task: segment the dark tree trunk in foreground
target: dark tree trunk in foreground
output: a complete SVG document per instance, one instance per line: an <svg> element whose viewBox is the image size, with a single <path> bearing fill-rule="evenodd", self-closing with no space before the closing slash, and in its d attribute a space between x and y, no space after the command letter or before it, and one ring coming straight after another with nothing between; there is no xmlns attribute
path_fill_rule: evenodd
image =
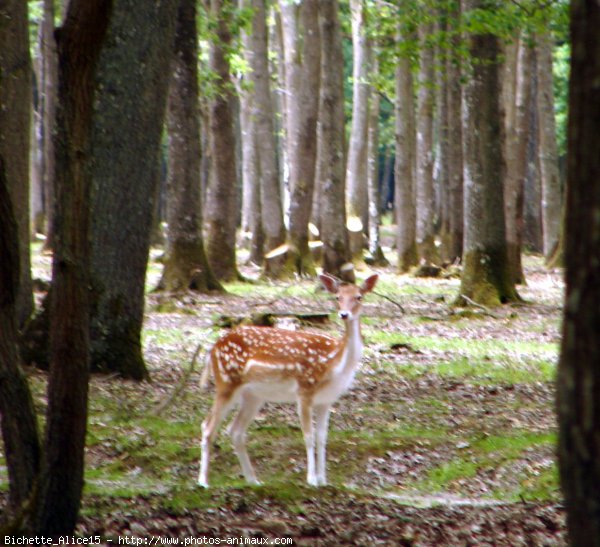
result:
<svg viewBox="0 0 600 547"><path fill-rule="evenodd" d="M159 154L167 96L169 65L172 55L178 0L124 0L115 4L107 39L107 46L103 49L98 66L99 87L95 109L96 119L92 145L94 157L92 207L93 211L91 264L93 296L91 341L92 345L92 367L97 370L118 373L125 377L142 379L148 376L142 355L141 334L144 306L144 287L155 201L158 191L159 169Z"/></svg>
<svg viewBox="0 0 600 547"><path fill-rule="evenodd" d="M236 262L236 185L237 178L233 106L233 93L227 48L231 46L232 38L230 29L232 6L230 0L207 0L206 4L215 27L215 39L210 43L209 64L215 78L213 82L215 88L209 101L209 138L211 170L205 210L207 234L207 256L217 278L223 281L230 281L239 277Z"/></svg>
<svg viewBox="0 0 600 547"><path fill-rule="evenodd" d="M347 281L354 281L354 270L350 261L350 254L346 224L345 191L344 124L343 101L343 62L341 33L338 15L338 0L323 0L320 4L320 24L322 51L320 105L320 127L318 158L321 189L320 194L321 199L320 212L321 236L323 243L323 270Z"/></svg>
<svg viewBox="0 0 600 547"><path fill-rule="evenodd" d="M557 383L558 397L559 443L558 451L561 482L565 500L570 544L576 547L600 545L600 366L600 338L597 333L600 321L600 266L598 259L600 255L600 88L598 84L600 77L600 5L595 0L574 0L571 4L571 39L572 49L569 100L567 188L567 212L565 237L566 291L562 344Z"/></svg>
<svg viewBox="0 0 600 547"><path fill-rule="evenodd" d="M198 44L196 24L196 0L181 0L178 13L174 55L171 65L171 77L168 101L167 126L168 132L168 162L166 218L168 226L166 255L162 277L158 288L174 291L190 289L203 292L222 288L212 272L205 253L202 231L202 214L200 173L201 151L198 103Z"/></svg>
<svg viewBox="0 0 600 547"><path fill-rule="evenodd" d="M464 262L460 288L461 294L483 305L492 306L518 299L509 268L504 217L503 183L504 163L502 151L499 68L499 39L491 34L467 35L467 43L472 59L472 66L463 95L463 129L464 161L465 221ZM496 5L494 1L478 0L469 0L465 3L466 9L494 9Z"/></svg>
<svg viewBox="0 0 600 547"><path fill-rule="evenodd" d="M4 158L7 183L18 225L19 245L19 267L20 275L16 304L17 322L22 326L33 312L33 302L30 266L29 235L29 163L31 118L32 114L31 63L30 57L27 12L27 3L20 0L6 0L0 4L0 155Z"/></svg>
<svg viewBox="0 0 600 547"><path fill-rule="evenodd" d="M91 171L91 140L96 68L101 46L104 42L111 8L110 0L71 0L65 22L57 36L59 59L59 101L57 113L56 156L56 185L57 195L55 248L53 263L53 282L50 309L50 370L44 456L40 478L29 529L30 534L53 536L72 533L77 521L83 485L85 434L86 436L89 363L89 252Z"/></svg>
<svg viewBox="0 0 600 547"><path fill-rule="evenodd" d="M9 506L15 513L27 499L30 493L39 469L40 455L39 439L35 411L26 378L20 366L20 360L17 344L16 303L19 274L18 230L8 190L3 157L0 155L0 258L0 337L0 416L4 449L9 481Z"/></svg>

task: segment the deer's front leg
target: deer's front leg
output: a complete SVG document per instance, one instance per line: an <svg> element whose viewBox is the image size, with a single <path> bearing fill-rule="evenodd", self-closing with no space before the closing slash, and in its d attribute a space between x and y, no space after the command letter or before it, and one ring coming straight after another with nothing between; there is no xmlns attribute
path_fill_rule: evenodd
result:
<svg viewBox="0 0 600 547"><path fill-rule="evenodd" d="M299 399L298 409L307 455L307 483L313 486L317 486L318 482L316 474L315 463L315 446L314 431L312 419L312 398L304 396Z"/></svg>
<svg viewBox="0 0 600 547"><path fill-rule="evenodd" d="M317 484L322 485L327 485L326 472L326 449L330 409L330 405L320 405L315 407L316 442L317 460Z"/></svg>

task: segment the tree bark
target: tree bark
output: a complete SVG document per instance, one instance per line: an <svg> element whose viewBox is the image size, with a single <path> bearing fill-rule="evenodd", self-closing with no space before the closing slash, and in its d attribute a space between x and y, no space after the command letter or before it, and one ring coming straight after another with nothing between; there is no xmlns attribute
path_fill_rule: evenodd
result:
<svg viewBox="0 0 600 547"><path fill-rule="evenodd" d="M160 175L159 153L166 107L169 67L172 55L178 0L124 0L115 4L106 44L99 61L94 130L92 148L94 156L92 206L93 213L91 266L93 299L91 336L93 369L107 372L116 372L125 377L141 380L149 376L142 356L141 339L144 305L144 288L152 225Z"/></svg>
<svg viewBox="0 0 600 547"><path fill-rule="evenodd" d="M345 181L343 89L343 62L341 32L338 14L338 0L322 0L319 5L319 18L321 37L321 83L319 109L319 130L318 149L319 177L322 185L320 196L320 215L321 237L323 244L323 270L347 281L354 281L354 270L351 264L346 226L345 189Z"/></svg>
<svg viewBox="0 0 600 547"><path fill-rule="evenodd" d="M230 29L232 6L230 0L206 0L210 15L214 23L216 36L209 46L209 66L215 77L214 86L209 103L209 140L211 168L205 211L205 219L207 234L207 256L217 278L222 281L230 281L239 278L236 263L236 185L237 177L236 142L234 130L233 93L229 61L226 50L231 46L232 38Z"/></svg>
<svg viewBox="0 0 600 547"><path fill-rule="evenodd" d="M381 247L380 238L380 229L381 217L380 212L379 171L379 131L380 97L376 89L371 85L369 110L368 131L367 170L368 203L369 211L369 221L368 225L369 235L369 247L370 259L374 265L381 266L385 266L389 265ZM377 60L373 57L372 72L375 73L378 69L378 65ZM372 54L376 53L372 50Z"/></svg>
<svg viewBox="0 0 600 547"><path fill-rule="evenodd" d="M503 175L505 170L502 147L502 125L500 105L499 57L500 50L498 37L489 34L470 34L466 39L472 61L469 76L463 92L463 137L465 209L465 225L464 262L458 303L462 303L462 295L485 306L493 306L518 299L509 268L504 215ZM468 0L464 3L466 10L477 9L493 10L497 8L496 2L488 0Z"/></svg>
<svg viewBox="0 0 600 547"><path fill-rule="evenodd" d="M513 113L507 120L506 139L507 160L506 166L505 201L506 233L508 246L510 269L515 283L524 283L525 279L521 259L523 243L524 217L524 188L527 169L527 144L530 131L530 124L529 109L531 89L532 55L532 49L526 42L525 37L521 35L516 46L517 50L515 72L516 80L514 88L514 95L506 94L506 99L515 103L511 109Z"/></svg>
<svg viewBox="0 0 600 547"><path fill-rule="evenodd" d="M7 185L4 160L0 154L0 257L0 341L0 422L9 481L9 507L15 513L28 498L32 490L39 468L41 454L36 415L32 397L24 374L20 366L20 359L17 345L16 300L18 291L19 269L18 229Z"/></svg>
<svg viewBox="0 0 600 547"><path fill-rule="evenodd" d="M223 289L211 270L206 256L202 232L202 209L200 179L201 152L198 101L198 41L196 23L196 0L181 0L178 10L174 54L171 64L171 77L167 113L168 147L167 199L166 218L168 226L167 239L167 248L162 277L158 287L172 292L190 289L203 292Z"/></svg>
<svg viewBox="0 0 600 547"><path fill-rule="evenodd" d="M558 160L558 155L554 109L554 96L552 76L553 72L552 59L552 42L551 33L547 31L538 35L536 45L537 71L537 102L539 131L538 135L539 143L538 148L542 195L543 254L548 262L558 247L560 237L562 213L562 196Z"/></svg>
<svg viewBox="0 0 600 547"><path fill-rule="evenodd" d="M29 243L30 239L29 214L29 164L32 112L31 61L30 56L27 11L27 3L17 0L6 0L0 7L0 155L4 158L7 182L18 225L19 249L19 267L20 277L16 305L17 322L20 327L27 321L33 311L33 300Z"/></svg>
<svg viewBox="0 0 600 547"><path fill-rule="evenodd" d="M395 131L396 149L395 172L395 211L398 229L397 237L398 257L398 269L400 273L404 273L417 264L415 184L415 166L416 150L414 96L414 86L409 57L402 56L397 60L396 77Z"/></svg>
<svg viewBox="0 0 600 547"><path fill-rule="evenodd" d="M353 58L352 85L352 116L346 172L347 196L347 216L360 219L363 229L350 239L352 256L356 259L362 258L362 252L364 245L364 235L368 229L368 189L367 182L369 101L370 89L368 79L370 70L371 44L366 33L366 12L364 0L350 0L351 9Z"/></svg>
<svg viewBox="0 0 600 547"><path fill-rule="evenodd" d="M453 49L449 52L446 63L447 93L447 134L448 140L447 144L448 160L447 168L449 188L448 224L447 259L452 262L462 259L464 231L463 182L462 124L461 99L462 94L461 81L461 60L457 51L460 44L460 36L455 36L452 40ZM455 4L448 10L448 23L450 32L456 32L459 24L460 8Z"/></svg>
<svg viewBox="0 0 600 547"><path fill-rule="evenodd" d="M77 521L83 485L84 453L86 429L89 368L89 289L90 281L89 254L92 134L97 63L106 34L111 8L110 0L71 0L63 27L57 33L59 60L59 101L57 113L56 154L56 242L53 261L53 282L50 309L50 374L48 388L48 402L44 451L41 474L29 527L29 535L55 536L72 533Z"/></svg>
<svg viewBox="0 0 600 547"><path fill-rule="evenodd" d="M317 0L305 0L299 5L285 1L280 1L284 47L285 69L286 140L290 191L288 264L291 270L301 275L313 275L315 271L311 253L308 244L309 237L308 226L311 214L316 172L317 148L317 122L319 107L319 92L321 72L321 49L319 25L319 8Z"/></svg>
<svg viewBox="0 0 600 547"><path fill-rule="evenodd" d="M419 66L416 125L416 233L417 247L419 258L427 263L437 263L439 259L435 244L434 220L435 216L435 202L433 178L433 165L434 161L433 146L434 76L434 50L426 41L432 32L432 24L422 24L419 29L419 38L421 50Z"/></svg>
<svg viewBox="0 0 600 547"><path fill-rule="evenodd" d="M562 343L557 382L557 404L559 427L558 457L561 483L565 501L569 544L576 547L600 545L600 403L600 339L597 334L600 321L600 267L598 260L600 253L600 91L598 84L600 77L600 4L592 0L574 0L571 4L571 67L569 89L569 102L567 178L567 209L565 238L566 288Z"/></svg>

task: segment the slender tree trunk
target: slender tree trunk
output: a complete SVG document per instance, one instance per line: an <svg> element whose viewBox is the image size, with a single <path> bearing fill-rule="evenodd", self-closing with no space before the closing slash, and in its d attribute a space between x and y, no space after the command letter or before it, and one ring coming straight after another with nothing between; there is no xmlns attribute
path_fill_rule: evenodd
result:
<svg viewBox="0 0 600 547"><path fill-rule="evenodd" d="M43 77L41 84L42 88L41 102L42 106L41 116L42 130L42 153L43 159L42 182L45 194L46 210L46 238L44 247L48 249L53 248L54 240L54 192L55 161L53 132L55 127L57 88L57 57L56 44L54 36L54 19L55 11L54 0L43 0L43 16L41 34L42 71Z"/></svg>
<svg viewBox="0 0 600 547"><path fill-rule="evenodd" d="M381 221L380 214L379 167L379 131L380 97L376 90L372 87L370 94L368 129L367 175L369 217L369 251L371 260L374 265L382 266L389 265L381 247L380 238L380 225ZM378 69L378 64L374 57L372 67L374 74Z"/></svg>
<svg viewBox="0 0 600 547"><path fill-rule="evenodd" d="M350 262L350 254L346 226L344 159L343 67L341 31L338 15L338 0L322 0L319 5L320 11L319 15L322 51L321 56L321 84L319 110L320 130L318 159L319 165L319 176L322 182L320 213L321 236L323 243L323 270L347 281L354 281L354 270Z"/></svg>
<svg viewBox="0 0 600 547"><path fill-rule="evenodd" d="M169 78L169 66L172 56L178 0L123 0L115 4L107 39L99 60L94 129L92 149L94 155L92 205L93 212L91 265L92 271L92 312L91 343L93 368L105 372L116 372L125 377L143 379L149 376L142 356L141 331L143 321L145 278L160 175L159 153L165 115Z"/></svg>
<svg viewBox="0 0 600 547"><path fill-rule="evenodd" d="M440 261L435 246L435 230L434 226L435 208L435 202L433 178L434 151L433 144L434 80L434 49L426 42L432 31L432 24L423 24L419 30L419 37L421 48L417 102L416 165L416 234L418 253L420 259L428 263L434 263Z"/></svg>
<svg viewBox="0 0 600 547"><path fill-rule="evenodd" d="M566 289L562 344L557 383L557 404L559 427L558 451L560 478L565 500L569 544L575 547L600 545L600 408L600 338L597 333L600 322L600 266L598 260L600 253L600 116L600 36L600 4L592 0L574 0L571 4L571 39L572 49L569 96L567 187L567 212L565 241Z"/></svg>
<svg viewBox="0 0 600 547"><path fill-rule="evenodd" d="M364 0L350 0L352 28L353 64L352 80L353 84L352 107L352 118L346 172L347 196L347 208L348 218L359 218L363 227L360 231L352 233L350 241L353 258L362 258L362 252L364 245L364 234L368 229L368 188L367 184L369 100L370 88L368 80L370 70L371 44L366 33L366 12Z"/></svg>
<svg viewBox="0 0 600 547"><path fill-rule="evenodd" d="M6 180L4 159L0 154L0 255L2 259L0 263L0 377L0 422L9 481L9 505L12 512L17 512L29 497L38 474L41 454L35 410L25 375L20 366L20 359L17 344L16 305L19 277L18 227L14 214Z"/></svg>
<svg viewBox="0 0 600 547"><path fill-rule="evenodd" d="M252 29L249 38L250 48L248 52L250 68L250 79L253 89L253 122L260 180L261 202L261 213L265 247L268 252L280 246L285 242L285 231L277 159L268 55L268 31L266 23L266 13L265 0L250 0L253 14ZM265 261L265 274L276 277L282 273L283 259L279 258Z"/></svg>
<svg viewBox="0 0 600 547"><path fill-rule="evenodd" d="M538 35L536 47L537 69L537 94L539 153L539 161L542 190L543 252L547 262L558 248L562 215L562 198L558 159L554 110L554 97L552 76L553 72L552 61L552 39L549 31Z"/></svg>
<svg viewBox="0 0 600 547"><path fill-rule="evenodd" d="M408 272L410 268L417 264L415 184L415 161L416 153L414 95L414 88L410 60L406 57L400 57L397 64L396 73L395 135L396 139L395 182L395 211L398 228L397 246L398 250L398 270L402 273Z"/></svg>
<svg viewBox="0 0 600 547"><path fill-rule="evenodd" d="M506 146L508 155L506 165L505 205L506 229L510 265L513 278L516 283L524 283L525 281L521 260L523 241L524 217L524 187L527 168L527 143L530 131L529 107L531 90L532 48L526 43L525 36L520 36L517 46L516 71L516 79L514 96L506 98L510 101L514 101L514 115L509 120L506 134L507 142Z"/></svg>
<svg viewBox="0 0 600 547"><path fill-rule="evenodd" d="M289 221L289 244L288 259L292 270L299 274L314 274L314 265L308 243L309 238L308 226L311 215L316 170L317 148L317 122L319 106L319 92L321 72L321 51L319 21L319 8L317 0L304 0L299 5L285 1L280 2L284 46L285 72L286 138L290 194Z"/></svg>
<svg viewBox="0 0 600 547"><path fill-rule="evenodd" d="M73 532L78 516L83 485L84 453L86 429L89 368L89 287L90 283L89 250L91 174L90 166L96 69L101 47L105 40L111 7L110 0L71 0L64 25L57 35L59 58L59 102L57 114L56 153L56 187L57 191L56 228L57 235L53 263L53 283L50 307L50 370L44 456L37 494L29 527L31 534L55 537Z"/></svg>
<svg viewBox="0 0 600 547"><path fill-rule="evenodd" d="M464 234L463 181L462 123L461 100L462 92L461 83L461 60L457 51L460 44L460 36L455 36L452 40L453 48L447 58L446 67L447 89L447 131L448 141L447 145L448 157L449 209L449 234L447 250L447 258L452 262L462 259ZM449 30L453 32L457 31L460 15L460 7L455 3L448 13L449 17Z"/></svg>
<svg viewBox="0 0 600 547"><path fill-rule="evenodd" d="M231 7L231 0L208 0L209 13L215 25L216 38L209 45L209 67L215 75L214 84L216 88L209 102L209 138L211 170L205 210L205 218L207 233L207 252L210 263L218 279L224 281L229 281L239 277L236 264L236 192L237 170L233 107L233 94L229 62L226 50L231 46L232 38L230 29Z"/></svg>
<svg viewBox="0 0 600 547"><path fill-rule="evenodd" d="M262 265L264 258L264 233L262 225L261 199L258 158L253 116L253 91L242 84L238 90L240 101L240 126L242 154L242 233L249 234L250 242L250 252L249 261L257 265ZM242 41L245 49L250 51L249 34L245 31L242 35Z"/></svg>
<svg viewBox="0 0 600 547"><path fill-rule="evenodd" d="M16 305L17 322L20 327L25 323L33 311L33 300L29 243L30 239L29 214L29 165L32 111L31 64L29 45L27 10L27 3L17 0L6 0L0 7L0 154L4 159L9 191L18 225L19 247L19 269L20 275Z"/></svg>
<svg viewBox="0 0 600 547"><path fill-rule="evenodd" d="M483 305L492 306L519 299L509 269L504 212L503 176L505 167L501 142L502 126L500 105L499 56L500 51L498 38L490 34L473 34L466 37L472 61L471 71L463 91L463 123L465 214L464 264L462 273L459 302L463 300L462 295ZM464 4L467 10L474 9L495 10L497 6L494 0L466 0Z"/></svg>
<svg viewBox="0 0 600 547"><path fill-rule="evenodd" d="M191 289L203 292L222 289L209 266L205 251L202 230L202 209L200 179L200 165L201 157L198 100L198 41L196 25L196 0L181 0L178 11L174 55L171 64L171 77L167 111L168 147L167 203L166 217L168 226L167 249L162 278L158 287L171 291Z"/></svg>

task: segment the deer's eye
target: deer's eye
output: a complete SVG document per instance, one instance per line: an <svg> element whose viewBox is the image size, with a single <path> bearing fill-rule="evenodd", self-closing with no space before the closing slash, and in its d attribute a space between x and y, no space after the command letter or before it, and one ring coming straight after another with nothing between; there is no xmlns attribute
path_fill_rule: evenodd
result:
<svg viewBox="0 0 600 547"><path fill-rule="evenodd" d="M358 301L361 301L362 299L362 295L359 295L356 297Z"/></svg>

